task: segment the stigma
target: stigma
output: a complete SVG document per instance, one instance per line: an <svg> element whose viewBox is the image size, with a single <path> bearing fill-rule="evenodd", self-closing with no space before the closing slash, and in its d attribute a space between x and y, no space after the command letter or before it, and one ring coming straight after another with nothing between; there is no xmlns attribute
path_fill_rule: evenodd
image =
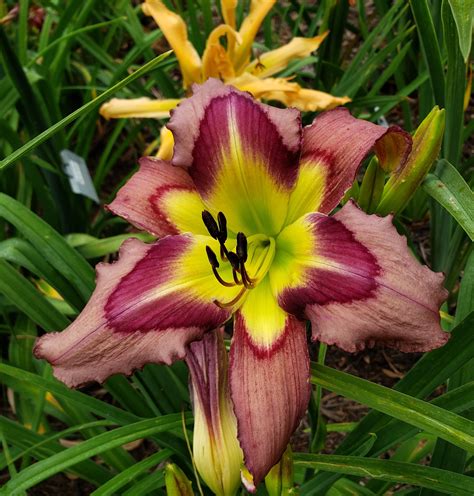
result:
<svg viewBox="0 0 474 496"><path fill-rule="evenodd" d="M273 260L275 252L275 241L267 236L258 234L248 237L242 232L238 232L234 251L229 250L226 245L228 238L226 215L219 211L216 220L210 212L206 210L202 212L202 220L211 237L218 241L220 247L219 252L220 257L208 246L206 246L206 253L213 273L220 284L226 287L242 286L241 290L234 299L225 303L215 300L215 304L222 308L232 307L238 303L248 290L254 289L258 283L267 273ZM219 258L222 263L228 263L232 269L232 281L226 281L219 273L218 269L220 265Z"/></svg>

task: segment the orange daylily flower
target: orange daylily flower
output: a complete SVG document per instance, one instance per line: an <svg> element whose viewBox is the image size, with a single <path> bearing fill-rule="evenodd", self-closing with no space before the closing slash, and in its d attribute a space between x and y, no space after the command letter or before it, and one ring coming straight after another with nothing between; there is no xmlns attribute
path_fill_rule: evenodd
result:
<svg viewBox="0 0 474 496"><path fill-rule="evenodd" d="M221 0L221 10L225 23L216 27L209 35L202 58L189 40L185 21L177 14L169 10L161 0L145 0L143 4L144 13L153 17L176 55L183 78L183 88L188 89L192 83L201 83L211 77L218 78L224 82L244 91L248 91L257 99L276 100L304 111L318 111L331 109L344 104L351 100L347 97L337 97L320 91L302 88L299 84L288 79L271 77L286 68L291 61L306 57L316 50L325 38L328 33L310 38L295 37L288 44L265 53L251 61L251 47L263 20L275 3L275 0L252 0L249 13L236 31L235 11L238 0ZM141 97L134 99L113 99L101 107L100 114L107 118L141 117L164 118L169 117L169 111L179 103L180 99L164 99L154 100ZM160 150L160 158L171 159L171 149L167 143L168 154ZM220 40L226 37L226 47Z"/></svg>

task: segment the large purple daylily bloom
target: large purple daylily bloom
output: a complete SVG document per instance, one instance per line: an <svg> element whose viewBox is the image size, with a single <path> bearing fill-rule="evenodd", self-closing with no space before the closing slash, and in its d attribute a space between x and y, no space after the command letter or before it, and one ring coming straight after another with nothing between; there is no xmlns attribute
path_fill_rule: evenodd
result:
<svg viewBox="0 0 474 496"><path fill-rule="evenodd" d="M313 339L353 352L378 343L406 351L426 351L443 345L449 337L439 327L439 306L446 297L442 276L419 264L408 250L406 240L397 233L390 218L367 215L351 202L329 217L353 181L363 158L373 149L381 162L402 167L411 149L411 137L396 126L387 129L353 117L342 107L322 114L303 130L298 110L278 109L257 102L249 95L212 79L194 89L194 95L179 105L168 124L176 140L172 163L150 158L141 159L141 168L122 189L109 209L162 239L149 245L132 238L121 246L118 262L97 266L97 288L84 310L64 332L43 336L36 345L36 355L52 363L56 377L73 387L117 373L130 373L147 363L170 363L185 356L188 345L235 316L230 356L230 390L245 462L257 485L282 454L306 409L310 394L306 320L311 322Z"/></svg>

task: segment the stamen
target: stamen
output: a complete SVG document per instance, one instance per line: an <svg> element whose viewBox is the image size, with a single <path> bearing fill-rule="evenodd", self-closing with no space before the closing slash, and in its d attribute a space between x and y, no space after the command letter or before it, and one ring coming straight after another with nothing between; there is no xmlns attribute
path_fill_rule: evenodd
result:
<svg viewBox="0 0 474 496"><path fill-rule="evenodd" d="M227 282L224 280L222 278L215 267L212 267L213 274L214 274L219 283L226 287L232 287L236 286L236 283L231 283Z"/></svg>
<svg viewBox="0 0 474 496"><path fill-rule="evenodd" d="M240 231L237 235L237 242L236 253L242 263L246 263L248 255L247 250L247 239L245 235L241 232Z"/></svg>
<svg viewBox="0 0 474 496"><path fill-rule="evenodd" d="M227 239L227 221L225 216L223 212L219 212L217 216L219 227L220 234L219 238L219 242L223 244Z"/></svg>
<svg viewBox="0 0 474 496"><path fill-rule="evenodd" d="M221 302L217 300L214 300L214 303L218 306L223 309L231 307L235 305L242 297L246 292L246 288L242 288L241 290L234 299L228 302L224 303Z"/></svg>
<svg viewBox="0 0 474 496"><path fill-rule="evenodd" d="M243 283L243 282L239 280L237 271L234 268L233 271L233 278L236 285L242 285Z"/></svg>
<svg viewBox="0 0 474 496"><path fill-rule="evenodd" d="M220 235L220 231L217 223L212 215L209 211L205 210L202 213L202 219L208 231L211 236L212 237L217 240L218 239Z"/></svg>
<svg viewBox="0 0 474 496"><path fill-rule="evenodd" d="M218 263L217 257L213 250L208 246L206 246L206 251L210 265L211 265L213 273L220 284L227 287L233 287L237 284L235 283L230 283L224 280L220 275L217 270L219 266L219 261Z"/></svg>
<svg viewBox="0 0 474 496"><path fill-rule="evenodd" d="M220 256L222 261L227 262L229 253L225 245L225 244L222 243L220 246Z"/></svg>
<svg viewBox="0 0 474 496"><path fill-rule="evenodd" d="M210 265L214 268L215 267L219 267L219 262L218 262L216 254L213 251L209 246L206 246L206 251Z"/></svg>
<svg viewBox="0 0 474 496"><path fill-rule="evenodd" d="M233 269L237 271L240 271L240 260L238 256L233 252L227 252L227 258Z"/></svg>
<svg viewBox="0 0 474 496"><path fill-rule="evenodd" d="M252 289L255 287L254 282L256 282L255 280L250 278L248 275L243 262L241 262L241 271L242 281L246 289Z"/></svg>

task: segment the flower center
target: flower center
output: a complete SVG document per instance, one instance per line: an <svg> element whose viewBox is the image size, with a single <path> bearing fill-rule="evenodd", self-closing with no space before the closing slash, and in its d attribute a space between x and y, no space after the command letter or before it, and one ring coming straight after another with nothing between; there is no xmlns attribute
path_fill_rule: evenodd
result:
<svg viewBox="0 0 474 496"><path fill-rule="evenodd" d="M225 215L221 212L217 214L217 222L209 211L203 211L202 216L203 221L210 235L220 243L220 258L222 262L229 263L232 269L233 282L226 281L222 278L217 270L220 266L217 255L210 247L206 246L207 255L214 275L221 285L228 287L242 286L241 290L233 300L226 303L215 300L215 304L222 308L232 307L245 295L246 291L255 288L260 280L264 278L271 266L275 255L275 239L262 234L255 234L248 238L241 231L237 235L235 251L231 251L226 247L227 233L227 223Z"/></svg>

